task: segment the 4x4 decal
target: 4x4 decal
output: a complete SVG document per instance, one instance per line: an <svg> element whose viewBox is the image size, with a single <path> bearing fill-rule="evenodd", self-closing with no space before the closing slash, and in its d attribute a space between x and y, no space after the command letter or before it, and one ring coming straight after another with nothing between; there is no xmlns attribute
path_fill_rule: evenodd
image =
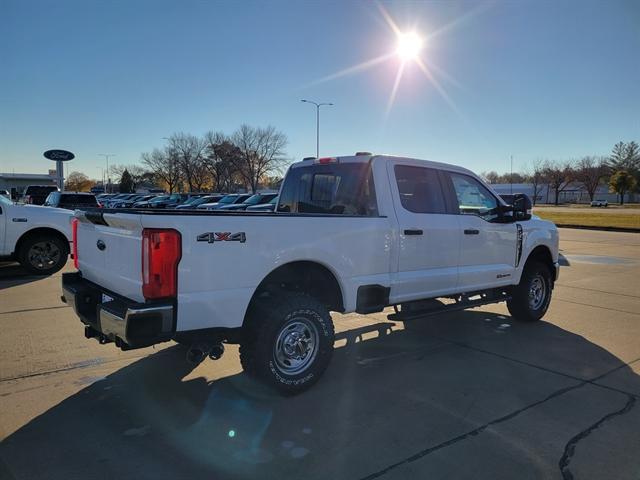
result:
<svg viewBox="0 0 640 480"><path fill-rule="evenodd" d="M238 241L241 243L246 243L246 236L245 232L239 232L235 233L227 232L207 232L197 236L197 241L202 242L206 242L211 243L223 241Z"/></svg>

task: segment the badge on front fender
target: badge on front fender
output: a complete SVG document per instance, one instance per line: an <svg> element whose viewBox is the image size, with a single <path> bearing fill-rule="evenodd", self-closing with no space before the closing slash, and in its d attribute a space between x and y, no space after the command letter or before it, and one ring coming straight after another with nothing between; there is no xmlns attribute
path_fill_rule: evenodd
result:
<svg viewBox="0 0 640 480"><path fill-rule="evenodd" d="M245 232L239 232L235 233L227 232L207 232L197 236L197 242L206 242L211 243L223 241L237 241L241 243L246 243L246 236Z"/></svg>

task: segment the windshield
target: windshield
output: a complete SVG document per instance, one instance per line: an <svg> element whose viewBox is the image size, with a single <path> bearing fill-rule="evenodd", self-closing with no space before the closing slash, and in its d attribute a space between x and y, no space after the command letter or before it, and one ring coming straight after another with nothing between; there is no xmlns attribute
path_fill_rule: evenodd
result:
<svg viewBox="0 0 640 480"><path fill-rule="evenodd" d="M229 204L234 202L238 197L239 196L235 194L233 195L228 195L219 200L219 203L225 204Z"/></svg>
<svg viewBox="0 0 640 480"><path fill-rule="evenodd" d="M219 202L222 197L218 196L214 196L210 197L203 197L198 199L194 204L198 205L208 203L212 203Z"/></svg>
<svg viewBox="0 0 640 480"><path fill-rule="evenodd" d="M243 204L254 205L260 203L260 202L264 195L256 194L254 195L244 201Z"/></svg>
<svg viewBox="0 0 640 480"><path fill-rule="evenodd" d="M11 204L15 203L8 198L3 195L0 195L0 204L7 205L13 205Z"/></svg>

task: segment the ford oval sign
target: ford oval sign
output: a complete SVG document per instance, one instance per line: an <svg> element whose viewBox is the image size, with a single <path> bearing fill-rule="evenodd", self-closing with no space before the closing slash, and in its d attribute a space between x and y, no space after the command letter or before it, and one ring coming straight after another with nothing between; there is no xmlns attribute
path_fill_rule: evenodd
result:
<svg viewBox="0 0 640 480"><path fill-rule="evenodd" d="M64 150L59 150L49 150L44 152L44 157L50 160L57 161L67 161L71 160L75 158L75 156L72 152Z"/></svg>

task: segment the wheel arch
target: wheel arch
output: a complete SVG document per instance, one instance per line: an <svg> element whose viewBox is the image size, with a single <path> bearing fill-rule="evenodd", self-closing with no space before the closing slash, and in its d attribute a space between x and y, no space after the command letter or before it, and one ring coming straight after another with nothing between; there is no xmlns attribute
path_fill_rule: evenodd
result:
<svg viewBox="0 0 640 480"><path fill-rule="evenodd" d="M256 301L264 295L271 295L279 291L289 291L307 293L326 305L329 310L341 312L345 312L343 290L334 272L327 266L315 261L300 260L287 263L279 266L266 275L260 283L253 294L245 313L244 324Z"/></svg>
<svg viewBox="0 0 640 480"><path fill-rule="evenodd" d="M30 238L37 235L49 235L57 237L62 240L67 249L67 256L70 252L70 243L68 239L64 233L54 228L48 227L38 227L27 231L22 234L16 242L15 247L13 254L15 256L19 255L20 250L26 241Z"/></svg>
<svg viewBox="0 0 640 480"><path fill-rule="evenodd" d="M538 245L531 251L523 264L523 271L530 262L534 261L538 261L542 263L548 267L550 272L552 275L552 282L554 278L553 272L555 268L553 259L551 251L549 247L545 245Z"/></svg>

